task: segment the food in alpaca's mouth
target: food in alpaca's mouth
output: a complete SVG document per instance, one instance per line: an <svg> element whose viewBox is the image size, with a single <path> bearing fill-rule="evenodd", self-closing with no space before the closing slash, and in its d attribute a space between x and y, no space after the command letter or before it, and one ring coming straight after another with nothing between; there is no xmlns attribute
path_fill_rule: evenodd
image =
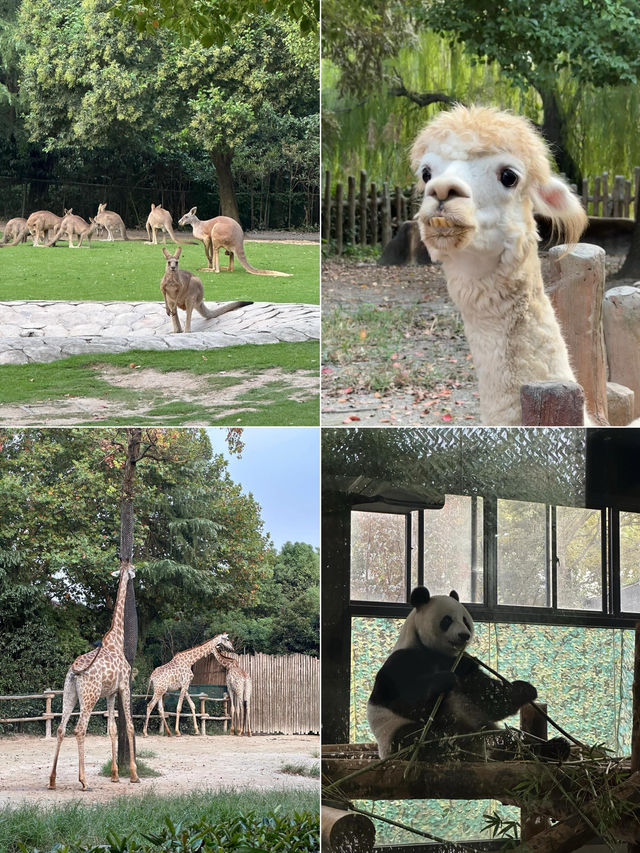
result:
<svg viewBox="0 0 640 853"><path fill-rule="evenodd" d="M428 224L433 227L439 227L437 228L446 227L450 227L455 226L455 223L449 219L444 217L438 217L434 216L428 220Z"/></svg>

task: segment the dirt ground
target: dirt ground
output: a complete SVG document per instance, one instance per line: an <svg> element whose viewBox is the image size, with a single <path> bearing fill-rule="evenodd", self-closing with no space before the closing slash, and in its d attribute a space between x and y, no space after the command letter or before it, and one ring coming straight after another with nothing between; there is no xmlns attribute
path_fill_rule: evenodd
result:
<svg viewBox="0 0 640 853"><path fill-rule="evenodd" d="M180 371L163 373L150 368L135 370L107 365L95 367L97 376L114 387L135 392L135 399L131 395L125 400L108 397L72 397L29 403L0 405L0 422L5 424L38 425L45 422L50 426L63 426L80 421L100 423L118 418L149 420L151 411L179 400L206 409L196 420L185 419L182 426L194 426L222 421L227 424L229 418L261 409L261 404L245 399L248 393L275 383L287 388L287 399L297 402L313 399L317 393L317 376L309 375L308 371L285 372L276 367L253 374L245 374L228 371L218 374L237 379L235 383L226 388L216 389L214 394L206 377ZM157 414L153 416L153 423L162 424L163 417ZM165 418L171 424L176 418L170 411Z"/></svg>
<svg viewBox="0 0 640 853"><path fill-rule="evenodd" d="M72 801L103 802L118 796L137 796L150 791L160 794L178 794L193 790L302 788L308 790L319 790L319 778L283 773L281 768L287 764L312 767L319 762L319 738L315 736L256 735L250 738L224 735L202 737L190 735L169 738L157 735L136 738L136 750L143 755L144 762L163 775L141 779L140 784L132 784L126 779L115 785L109 777L99 776L99 769L111 756L110 740L107 736L88 735L85 744L85 764L88 789L83 792L78 781L78 762L76 742L72 734L68 734L61 748L57 771L57 786L55 791L46 789L55 747L55 739L46 740L41 737L21 735L0 739L0 759L3 769L0 791L0 805L68 803ZM155 757L144 757L148 751Z"/></svg>
<svg viewBox="0 0 640 853"><path fill-rule="evenodd" d="M322 426L350 425L369 426L473 425L480 422L477 382L460 315L448 296L444 275L439 265L428 266L382 267L371 261L324 259L322 266L322 294L323 320L332 312L353 316L368 304L380 312L390 309L406 309L414 317L414 328L409 328L401 342L395 344L391 356L398 375L409 379L381 393L358 384L358 361L338 361L327 358L333 344L323 329ZM606 263L608 277L616 272L625 257L608 253ZM635 282L617 279L607 286L616 286ZM371 364L362 364L362 376L371 373ZM542 253L543 276L548 263L547 255ZM380 372L387 366L379 364Z"/></svg>

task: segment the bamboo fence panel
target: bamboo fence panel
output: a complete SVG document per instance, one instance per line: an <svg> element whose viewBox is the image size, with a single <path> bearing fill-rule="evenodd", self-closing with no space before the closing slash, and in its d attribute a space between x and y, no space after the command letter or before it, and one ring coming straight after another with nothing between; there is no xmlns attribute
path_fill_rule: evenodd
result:
<svg viewBox="0 0 640 853"><path fill-rule="evenodd" d="M253 655L240 655L237 659L240 665L252 678L251 720L252 732L263 733L303 734L320 731L320 667L318 659L307 655L297 654L282 656L259 654ZM197 662L194 667L194 684L225 684L225 671L213 657Z"/></svg>

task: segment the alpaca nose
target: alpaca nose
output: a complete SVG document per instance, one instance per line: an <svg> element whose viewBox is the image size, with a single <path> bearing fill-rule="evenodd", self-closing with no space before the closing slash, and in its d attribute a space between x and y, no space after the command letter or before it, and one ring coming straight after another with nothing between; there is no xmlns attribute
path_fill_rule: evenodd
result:
<svg viewBox="0 0 640 853"><path fill-rule="evenodd" d="M425 189L426 194L436 199L441 207L446 202L456 198L471 198L470 188L466 186L464 182L451 176L444 175L438 178L433 179L428 183Z"/></svg>

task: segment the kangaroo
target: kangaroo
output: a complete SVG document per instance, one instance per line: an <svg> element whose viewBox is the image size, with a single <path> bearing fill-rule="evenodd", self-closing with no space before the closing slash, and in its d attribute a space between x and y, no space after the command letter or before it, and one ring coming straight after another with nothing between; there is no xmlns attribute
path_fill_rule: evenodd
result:
<svg viewBox="0 0 640 853"><path fill-rule="evenodd" d="M177 314L178 308L186 311L185 332L191 332L191 316L194 309L207 319L211 319L245 306L253 304L249 301L238 301L229 303L214 311L209 311L203 303L203 285L201 279L187 270L178 269L178 260L183 249L180 245L172 256L165 247L162 251L167 262L165 272L160 285L164 297L166 313L172 318L173 332L179 333L183 331Z"/></svg>
<svg viewBox="0 0 640 853"><path fill-rule="evenodd" d="M95 222L106 229L109 241L114 241L114 232L119 232L123 240L128 240L125 224L118 213L106 209L106 203L98 205L98 211L95 217Z"/></svg>
<svg viewBox="0 0 640 853"><path fill-rule="evenodd" d="M33 237L33 245L37 246L45 240L45 233L48 239L50 232L54 231L60 224L63 218L47 210L40 210L31 214L27 220L27 224ZM65 216L68 211L64 209Z"/></svg>
<svg viewBox="0 0 640 853"><path fill-rule="evenodd" d="M173 242L177 244L181 242L177 239L172 226L172 217L169 211L165 209L160 205L151 204L151 210L146 222L146 228L148 236L148 244L153 245L157 245L157 231L162 230L165 234L163 240L166 244L166 234L168 233ZM153 237L151 235L152 231Z"/></svg>
<svg viewBox="0 0 640 853"><path fill-rule="evenodd" d="M73 214L73 209L69 209L54 232L52 237L45 245L49 247L54 246L57 241L66 232L69 242L69 248L80 248L85 237L86 237L90 248L90 243L91 237L97 229L97 225L96 221L92 219L90 225L80 216ZM77 245L72 244L74 235L79 238Z"/></svg>
<svg viewBox="0 0 640 853"><path fill-rule="evenodd" d="M6 224L3 232L3 236L0 245L16 245L20 243L24 243L30 235L30 230L27 224L27 219L21 217L17 217L9 220Z"/></svg>
<svg viewBox="0 0 640 853"><path fill-rule="evenodd" d="M219 257L219 248L225 249L229 257L229 266L223 269L234 271L234 253L245 270L251 274L290 277L291 274L277 271L260 269L255 268L248 263L244 250L244 235L241 227L234 219L224 216L220 216L204 221L198 219L196 215L197 207L193 207L187 214L183 215L179 221L179 225L191 224L195 238L203 241L209 270L213 269L216 273L220 272Z"/></svg>

